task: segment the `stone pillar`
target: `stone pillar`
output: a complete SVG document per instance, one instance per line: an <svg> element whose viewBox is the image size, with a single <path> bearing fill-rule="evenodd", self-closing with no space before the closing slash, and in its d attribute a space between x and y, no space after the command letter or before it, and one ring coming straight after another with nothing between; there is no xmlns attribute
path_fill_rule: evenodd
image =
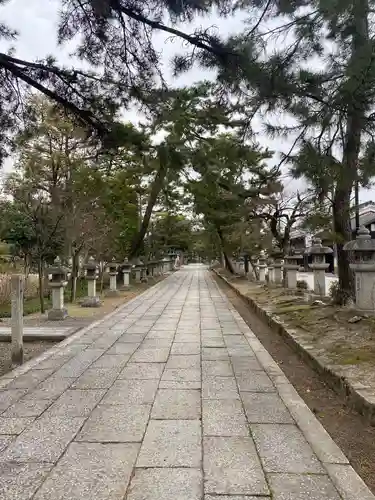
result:
<svg viewBox="0 0 375 500"><path fill-rule="evenodd" d="M258 263L259 275L259 279L260 283L265 283L266 281L266 271L267 267L265 254L264 250L261 250L259 256Z"/></svg>
<svg viewBox="0 0 375 500"><path fill-rule="evenodd" d="M318 295L325 296L326 294L326 286L325 271L329 268L329 263L326 262L326 258L325 256L333 253L332 249L328 247L322 246L320 238L314 238L312 242L312 246L307 249L306 253L312 256L312 263L308 266L313 270L314 286L314 293Z"/></svg>
<svg viewBox="0 0 375 500"><path fill-rule="evenodd" d="M277 284L277 285L282 284L283 278L283 274L282 269L283 265L280 258L279 259L275 259L275 261L273 265L274 267L274 283Z"/></svg>
<svg viewBox="0 0 375 500"><path fill-rule="evenodd" d="M24 285L25 280L23 275L12 275L11 280L11 357L12 365L18 365L23 363L24 356L23 349L23 307Z"/></svg>
<svg viewBox="0 0 375 500"><path fill-rule="evenodd" d="M168 260L165 256L162 260L162 274L166 274L168 271Z"/></svg>
<svg viewBox="0 0 375 500"><path fill-rule="evenodd" d="M66 308L64 308L64 289L67 284L67 278L68 270L64 267L61 264L60 258L57 256L54 262L54 266L48 269L48 274L52 276L49 285L52 291L52 309L48 311L48 319L53 321L54 320L62 320L66 318L68 314Z"/></svg>
<svg viewBox="0 0 375 500"><path fill-rule="evenodd" d="M375 314L375 240L371 239L370 232L362 225L358 231L356 239L345 244L343 250L351 252L354 262L350 264L350 268L354 271L355 275L356 301L356 308L362 311Z"/></svg>
<svg viewBox="0 0 375 500"><path fill-rule="evenodd" d="M269 283L274 285L275 281L274 264L273 259L270 259L268 263L268 273Z"/></svg>
<svg viewBox="0 0 375 500"><path fill-rule="evenodd" d="M301 258L303 259L303 257L299 255L289 255L284 257L284 269L286 269L286 273L287 287L289 289L296 289L297 283L297 271L299 271Z"/></svg>
<svg viewBox="0 0 375 500"><path fill-rule="evenodd" d="M108 296L118 296L119 294L117 287L117 286L118 264L113 260L108 266L109 271L110 283L110 287L106 294Z"/></svg>
<svg viewBox="0 0 375 500"><path fill-rule="evenodd" d="M148 265L143 263L141 267L141 281L142 283L146 283L148 282L147 271Z"/></svg>
<svg viewBox="0 0 375 500"><path fill-rule="evenodd" d="M84 266L87 281L88 293L87 297L83 301L81 305L83 307L100 307L101 303L100 299L96 294L96 281L98 277L99 271L98 265L91 256L88 261Z"/></svg>
<svg viewBox="0 0 375 500"><path fill-rule="evenodd" d="M127 289L130 287L130 277L132 265L129 263L127 259L125 259L122 265L123 280L123 284L122 288L126 290Z"/></svg>
<svg viewBox="0 0 375 500"><path fill-rule="evenodd" d="M135 282L137 283L141 283L141 271L142 269L140 265L136 265L134 268L135 276Z"/></svg>

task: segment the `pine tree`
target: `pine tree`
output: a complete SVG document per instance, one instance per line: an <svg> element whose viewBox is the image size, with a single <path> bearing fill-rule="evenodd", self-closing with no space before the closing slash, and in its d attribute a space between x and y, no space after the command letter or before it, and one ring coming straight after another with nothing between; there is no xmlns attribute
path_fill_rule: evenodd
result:
<svg viewBox="0 0 375 500"><path fill-rule="evenodd" d="M268 133L292 138L293 146L288 154L283 157L281 163L287 163L291 158L306 162L305 172L312 167L319 189L326 189L327 182L333 190L332 197L334 228L337 238L339 280L341 288L347 291L353 291L353 282L347 254L343 250L344 243L352 238L350 223L350 201L354 184L360 179L359 168L361 153L373 149L375 89L374 26L372 15L375 4L374 0L279 0L274 2L267 0L248 0L241 3L242 9L249 14L248 22L252 27L228 41L227 49L243 55L231 58L227 64L221 64L218 58L207 51L202 61L206 66L219 68L219 80L238 94L249 111L250 119L259 108L264 113L271 112L270 122L266 126ZM292 117L293 125L274 125L274 115L278 113L286 114ZM256 22L250 21L258 7L259 15ZM276 19L277 25L269 26L270 19ZM319 170L321 174L318 180L316 175Z"/></svg>

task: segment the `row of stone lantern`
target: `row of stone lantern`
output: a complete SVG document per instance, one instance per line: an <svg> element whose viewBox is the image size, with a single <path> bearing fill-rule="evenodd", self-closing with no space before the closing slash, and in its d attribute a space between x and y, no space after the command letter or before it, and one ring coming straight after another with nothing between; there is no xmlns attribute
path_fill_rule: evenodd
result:
<svg viewBox="0 0 375 500"><path fill-rule="evenodd" d="M356 308L363 311L371 312L375 312L375 239L371 238L370 231L362 225L359 229L355 240L348 242L344 245L343 249L350 254L350 267L354 272L355 278ZM284 264L281 263L281 254L274 254L274 259L270 259L267 266L266 259L264 251L261 251L258 258L259 282L266 282L266 268L268 267L269 282L279 284L282 282L282 266L286 272L286 277L287 287L291 289L295 289L297 285L297 273L301 266L304 256L300 254L288 255L284 257ZM311 257L311 262L308 267L313 271L314 287L314 293L321 296L326 296L326 270L330 267L326 257L334 252L331 247L323 246L320 238L314 238L311 247L307 249L305 253Z"/></svg>
<svg viewBox="0 0 375 500"><path fill-rule="evenodd" d="M173 260L166 257L160 261L154 260L145 264L140 260L134 265L125 260L121 265L114 261L107 264L107 269L110 279L110 285L106 295L110 296L114 296L118 295L117 284L117 279L119 268L123 275L123 282L122 289L127 289L130 285L130 276L133 269L135 276L135 281L139 283L147 280L147 273L152 277L157 277L173 270ZM67 311L64 305L64 289L67 285L69 272L68 268L62 265L60 258L56 257L53 265L48 270L48 274L52 275L49 285L52 292L52 308L48 313L48 319L53 320L60 320L67 317ZM96 289L96 283L99 276L99 265L91 256L83 267L87 283L87 296L82 300L81 307L99 307L101 304L100 298L97 294Z"/></svg>

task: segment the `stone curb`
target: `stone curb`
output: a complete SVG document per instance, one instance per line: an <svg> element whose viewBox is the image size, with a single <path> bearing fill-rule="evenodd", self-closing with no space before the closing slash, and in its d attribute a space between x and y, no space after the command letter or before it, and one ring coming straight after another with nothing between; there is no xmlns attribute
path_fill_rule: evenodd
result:
<svg viewBox="0 0 375 500"><path fill-rule="evenodd" d="M120 306L110 313L73 333L73 334L61 342L36 357L31 359L22 365L8 372L0 377L0 389L8 384L13 379L26 373L41 362L46 360L86 334L86 333L112 317L133 303L143 295L151 290L157 289L165 281L162 280L124 304Z"/></svg>
<svg viewBox="0 0 375 500"><path fill-rule="evenodd" d="M358 389L344 376L336 372L334 368L324 364L311 352L312 348L309 344L303 345L294 333L293 329L288 327L282 320L268 311L260 307L253 298L244 295L226 278L217 271L213 269L211 270L219 277L240 297L245 300L258 317L265 321L270 328L278 334L284 337L286 341L301 357L305 361L318 373L323 376L328 385L346 399L347 403L367 419L373 425L375 425L375 402L370 400L366 397L365 390Z"/></svg>
<svg viewBox="0 0 375 500"><path fill-rule="evenodd" d="M279 395L316 455L326 470L329 477L344 500L375 500L375 497L361 478L352 467L344 454L296 391L281 369L253 332L250 330L244 334L258 361L273 382ZM267 312L263 310L251 299L242 294L220 273L213 269L214 273L224 281L242 298L246 300L256 313L263 318L273 319ZM272 323L268 323L272 328Z"/></svg>

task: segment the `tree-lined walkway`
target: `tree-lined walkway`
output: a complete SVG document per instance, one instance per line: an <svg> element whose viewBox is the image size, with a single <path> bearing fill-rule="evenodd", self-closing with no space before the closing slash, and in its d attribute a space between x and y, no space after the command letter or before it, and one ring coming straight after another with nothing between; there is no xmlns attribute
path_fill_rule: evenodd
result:
<svg viewBox="0 0 375 500"><path fill-rule="evenodd" d="M34 363L0 380L0 500L79 500L92 498L96 500L256 500L271 498L275 500L367 500L375 499L349 465L346 459L303 402L276 364L212 280L208 272L202 266L188 266L135 299L97 325L75 335Z"/></svg>

